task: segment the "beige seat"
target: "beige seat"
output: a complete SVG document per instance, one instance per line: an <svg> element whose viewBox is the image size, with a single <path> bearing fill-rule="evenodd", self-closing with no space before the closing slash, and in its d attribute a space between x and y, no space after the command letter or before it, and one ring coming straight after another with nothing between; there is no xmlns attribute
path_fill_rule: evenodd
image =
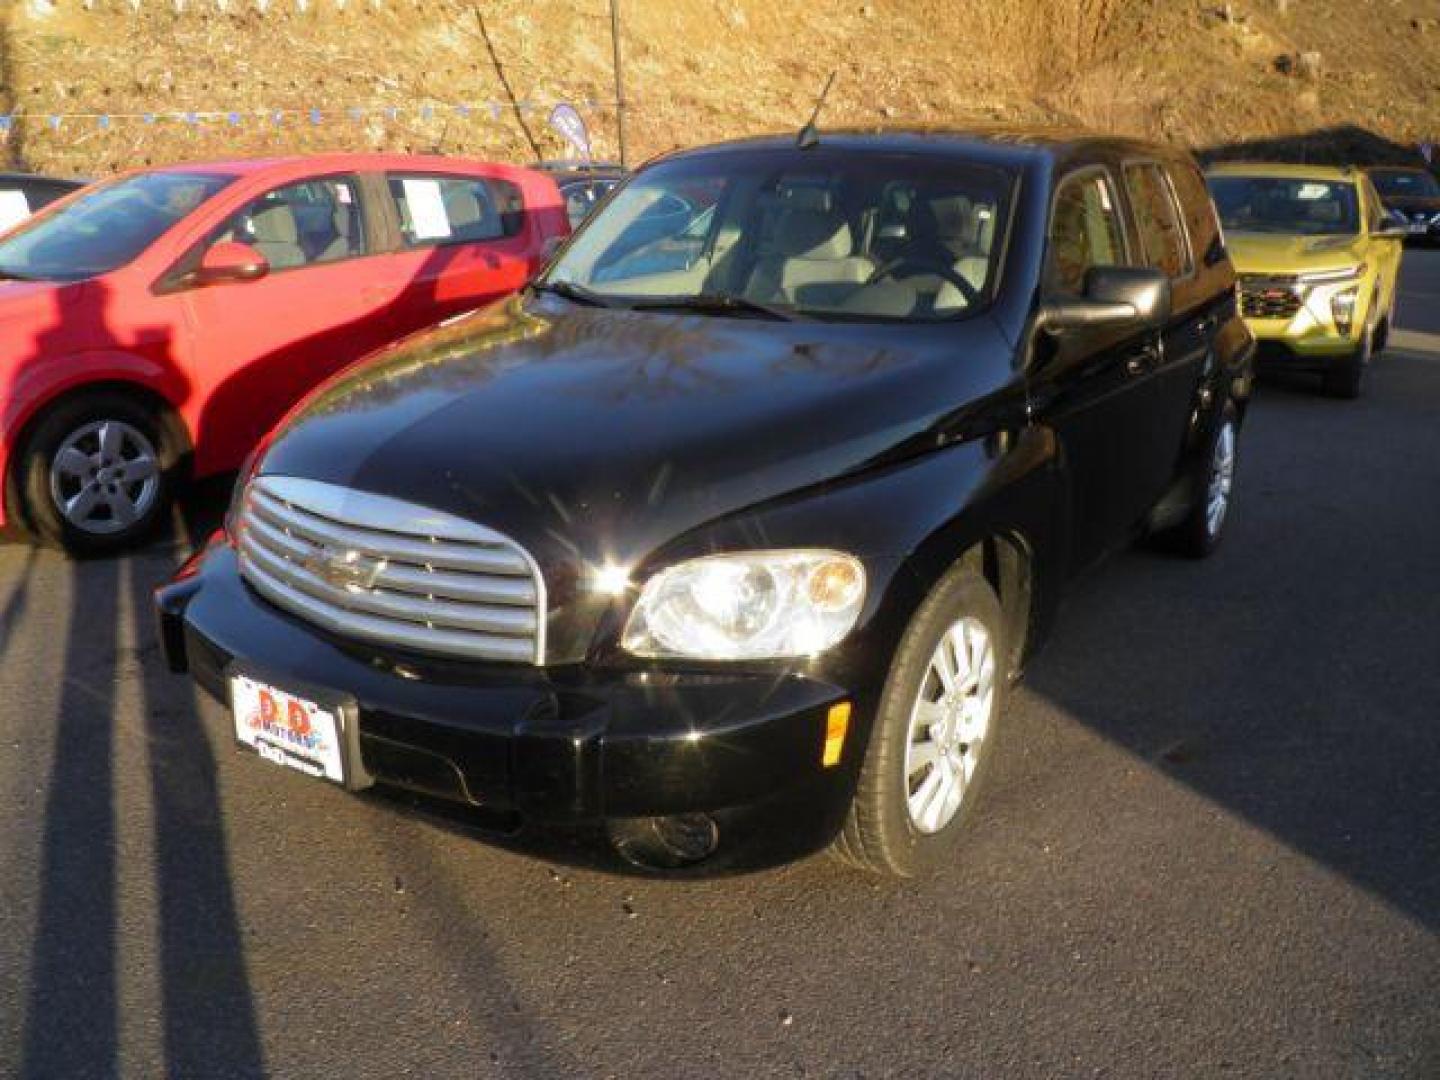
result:
<svg viewBox="0 0 1440 1080"><path fill-rule="evenodd" d="M486 220L485 209L478 198L468 187L450 183L444 188L443 200L451 230L451 237L456 240L476 240L493 238L493 230Z"/></svg>
<svg viewBox="0 0 1440 1080"><path fill-rule="evenodd" d="M305 253L299 242L299 232L293 212L288 205L280 204L262 209L251 215L250 222L253 245L265 258L271 267L278 269L304 265L307 261Z"/></svg>
<svg viewBox="0 0 1440 1080"><path fill-rule="evenodd" d="M867 282L876 267L871 259L855 254L851 229L841 214L825 205L784 207L777 215L768 249L755 263L745 294L760 302L830 306L840 302L857 287Z"/></svg>
<svg viewBox="0 0 1440 1080"><path fill-rule="evenodd" d="M984 287L989 270L990 254L994 231L994 213L992 208L974 203L964 196L957 195L931 200L929 207L935 223L936 241L955 271L978 292ZM968 304L959 287L948 281L941 284L935 298L934 309L940 313L962 309Z"/></svg>
<svg viewBox="0 0 1440 1080"><path fill-rule="evenodd" d="M350 257L359 253L353 235L355 231L352 218L352 209L348 204L336 203L332 218L334 237L319 254L317 261L333 261Z"/></svg>

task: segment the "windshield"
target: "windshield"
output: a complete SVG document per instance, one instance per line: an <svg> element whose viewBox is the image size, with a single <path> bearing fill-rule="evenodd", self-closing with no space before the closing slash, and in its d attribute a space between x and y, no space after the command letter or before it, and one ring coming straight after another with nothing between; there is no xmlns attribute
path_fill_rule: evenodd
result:
<svg viewBox="0 0 1440 1080"><path fill-rule="evenodd" d="M130 262L169 228L231 182L230 176L166 172L136 175L96 187L62 209L12 233L0 243L0 276L29 280L75 281L105 273Z"/></svg>
<svg viewBox="0 0 1440 1080"><path fill-rule="evenodd" d="M635 175L584 226L538 287L610 306L703 310L707 313L907 321L953 318L979 310L991 297L1013 178L1004 171L934 156L827 151L823 149L717 153L667 161Z"/></svg>
<svg viewBox="0 0 1440 1080"><path fill-rule="evenodd" d="M1354 235L1359 229L1358 198L1354 183L1290 178L1237 176L1212 176L1207 180L1224 227L1233 232L1266 232L1308 235Z"/></svg>
<svg viewBox="0 0 1440 1080"><path fill-rule="evenodd" d="M1432 174L1419 170L1371 170L1370 176L1375 186L1382 195L1389 197L1418 197L1435 198L1440 197L1440 184Z"/></svg>

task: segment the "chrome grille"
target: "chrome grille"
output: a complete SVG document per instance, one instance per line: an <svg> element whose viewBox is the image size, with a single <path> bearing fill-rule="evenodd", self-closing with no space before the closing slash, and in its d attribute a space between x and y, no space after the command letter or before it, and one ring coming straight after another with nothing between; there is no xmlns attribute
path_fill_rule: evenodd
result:
<svg viewBox="0 0 1440 1080"><path fill-rule="evenodd" d="M537 664L544 663L544 583L531 557L506 536L469 521L403 501L312 480L265 475L252 480L244 493L235 528L242 577L269 602L341 636L447 656Z"/></svg>
<svg viewBox="0 0 1440 1080"><path fill-rule="evenodd" d="M1240 288L1242 315L1249 318L1290 319L1298 313L1303 303L1295 277L1290 275L1240 275Z"/></svg>

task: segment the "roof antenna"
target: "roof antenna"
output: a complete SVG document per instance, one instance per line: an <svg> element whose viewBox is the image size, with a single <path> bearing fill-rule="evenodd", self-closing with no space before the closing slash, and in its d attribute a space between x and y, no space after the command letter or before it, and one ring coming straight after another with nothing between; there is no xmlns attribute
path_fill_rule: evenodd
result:
<svg viewBox="0 0 1440 1080"><path fill-rule="evenodd" d="M799 149L811 149L819 144L819 134L817 123L829 93L838 73L832 70L817 101L813 112L809 120L802 128L797 135L796 144Z"/></svg>

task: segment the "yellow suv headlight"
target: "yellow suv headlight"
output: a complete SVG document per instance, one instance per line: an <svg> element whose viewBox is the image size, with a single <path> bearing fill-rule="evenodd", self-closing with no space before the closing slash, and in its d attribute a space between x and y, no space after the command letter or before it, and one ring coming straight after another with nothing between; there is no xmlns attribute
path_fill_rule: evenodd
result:
<svg viewBox="0 0 1440 1080"><path fill-rule="evenodd" d="M1330 300L1332 317L1337 330L1342 335L1348 335L1353 325L1356 305L1359 293L1358 286L1353 286L1335 293Z"/></svg>

